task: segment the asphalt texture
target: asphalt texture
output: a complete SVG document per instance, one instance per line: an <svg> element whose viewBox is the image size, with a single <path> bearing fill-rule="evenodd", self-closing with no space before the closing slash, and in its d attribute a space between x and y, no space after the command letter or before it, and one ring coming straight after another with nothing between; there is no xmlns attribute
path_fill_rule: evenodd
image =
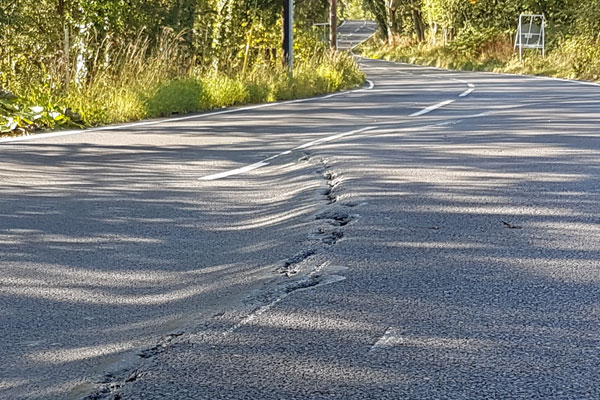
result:
<svg viewBox="0 0 600 400"><path fill-rule="evenodd" d="M458 72L383 61L359 59L371 83L360 90L304 101L193 116L182 120L156 120L148 124L0 144L0 398L17 399L600 399L600 87L592 84L520 76ZM372 23L346 22L341 29L340 47L351 49L374 29Z"/></svg>

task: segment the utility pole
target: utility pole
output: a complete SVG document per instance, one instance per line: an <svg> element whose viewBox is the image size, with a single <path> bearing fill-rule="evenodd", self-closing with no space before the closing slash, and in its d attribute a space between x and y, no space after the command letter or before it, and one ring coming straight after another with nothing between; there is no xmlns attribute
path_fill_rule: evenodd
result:
<svg viewBox="0 0 600 400"><path fill-rule="evenodd" d="M330 42L332 50L337 50L337 0L330 0Z"/></svg>
<svg viewBox="0 0 600 400"><path fill-rule="evenodd" d="M293 73L294 63L294 34L293 30L294 12L294 7L293 0L283 0L283 40L284 56L285 62L289 69L290 73Z"/></svg>

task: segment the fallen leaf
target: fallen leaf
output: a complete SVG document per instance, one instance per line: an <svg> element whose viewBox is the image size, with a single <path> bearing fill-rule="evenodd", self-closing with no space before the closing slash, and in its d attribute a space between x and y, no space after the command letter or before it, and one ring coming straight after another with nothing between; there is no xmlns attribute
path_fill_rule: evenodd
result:
<svg viewBox="0 0 600 400"><path fill-rule="evenodd" d="M522 227L521 226L513 225L507 222L503 221L502 221L505 227L509 228L510 229L522 229Z"/></svg>

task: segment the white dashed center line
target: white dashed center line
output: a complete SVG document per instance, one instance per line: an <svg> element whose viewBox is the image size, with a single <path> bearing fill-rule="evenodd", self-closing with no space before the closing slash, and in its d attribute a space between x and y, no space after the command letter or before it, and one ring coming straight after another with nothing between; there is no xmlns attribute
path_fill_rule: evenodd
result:
<svg viewBox="0 0 600 400"><path fill-rule="evenodd" d="M259 162L242 167L218 173L205 176L197 179L203 181L211 181L245 173L268 165L270 161L282 156L290 154L294 151L305 149L346 137L375 129L375 126L368 126L368 127L341 133L323 138L311 141L267 158Z"/></svg>
<svg viewBox="0 0 600 400"><path fill-rule="evenodd" d="M416 117L424 115L429 113L435 110L455 102L455 100L447 100L442 102L435 104L417 112L409 115L412 117Z"/></svg>

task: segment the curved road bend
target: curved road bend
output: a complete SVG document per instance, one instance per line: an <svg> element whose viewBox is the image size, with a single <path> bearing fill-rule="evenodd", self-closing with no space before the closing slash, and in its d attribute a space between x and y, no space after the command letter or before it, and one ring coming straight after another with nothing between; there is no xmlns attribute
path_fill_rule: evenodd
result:
<svg viewBox="0 0 600 400"><path fill-rule="evenodd" d="M583 399L600 398L600 146L600 92L598 86L528 77L447 71L390 62L361 59L372 85L358 91L304 101L155 121L146 124L0 143L0 399L120 398L125 399L392 398L423 399ZM342 26L342 35L355 35L373 28L360 22ZM350 38L350 48L363 39Z"/></svg>

